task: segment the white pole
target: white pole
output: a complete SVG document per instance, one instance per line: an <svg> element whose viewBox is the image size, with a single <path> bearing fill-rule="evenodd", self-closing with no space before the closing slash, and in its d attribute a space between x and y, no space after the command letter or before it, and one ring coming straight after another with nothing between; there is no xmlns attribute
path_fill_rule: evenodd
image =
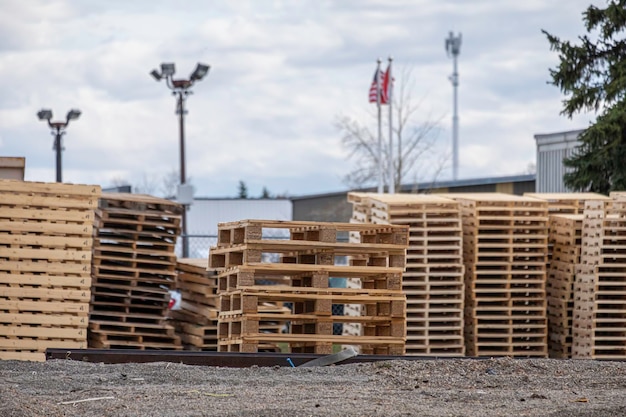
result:
<svg viewBox="0 0 626 417"><path fill-rule="evenodd" d="M380 57L377 61L376 79L377 85L377 100L378 122L378 185L378 193L383 193L383 171L382 144L382 137L381 114L381 82L380 69L381 61Z"/></svg>
<svg viewBox="0 0 626 417"><path fill-rule="evenodd" d="M395 180L394 169L393 146L393 130L392 123L393 119L392 108L393 85L392 70L392 58L391 55L388 59L389 62L387 71L388 83L388 95L389 117L389 183L389 187L388 189L390 194L395 194Z"/></svg>
<svg viewBox="0 0 626 417"><path fill-rule="evenodd" d="M459 77L457 67L457 59L460 53L462 37L461 33L455 37L452 31L446 40L446 48L448 55L452 55L453 61L453 73L450 79L453 86L453 106L452 129L453 172L453 180L458 180L458 167L459 163L458 150L458 132L459 128L458 107L458 95L457 91L459 83Z"/></svg>

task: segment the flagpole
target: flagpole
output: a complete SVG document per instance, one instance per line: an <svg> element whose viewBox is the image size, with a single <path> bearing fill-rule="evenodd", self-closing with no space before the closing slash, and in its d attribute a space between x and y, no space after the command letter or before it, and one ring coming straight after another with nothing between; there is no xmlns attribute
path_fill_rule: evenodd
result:
<svg viewBox="0 0 626 417"><path fill-rule="evenodd" d="M392 58L390 55L388 58L388 67L387 71L388 83L388 87L387 91L388 95L387 99L388 103L389 111L389 166L389 193L394 195L395 191L394 161L393 156L393 118L392 109L393 89L392 66Z"/></svg>
<svg viewBox="0 0 626 417"><path fill-rule="evenodd" d="M379 57L377 60L377 70L376 74L377 90L377 101L378 123L378 150L377 148L378 156L378 193L383 193L383 173L384 165L382 155L382 136L381 113L381 77L380 70L381 60Z"/></svg>

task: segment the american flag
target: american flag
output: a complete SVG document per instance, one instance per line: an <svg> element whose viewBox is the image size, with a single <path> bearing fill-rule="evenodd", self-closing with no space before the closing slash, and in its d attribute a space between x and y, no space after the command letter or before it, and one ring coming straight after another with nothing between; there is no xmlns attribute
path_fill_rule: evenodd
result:
<svg viewBox="0 0 626 417"><path fill-rule="evenodd" d="M374 78L369 91L369 103L377 103L378 97L377 98L378 84L378 77L382 77L380 84L381 95L380 98L380 104L388 104L389 100L391 86L390 73L389 68L384 72L378 68L375 72Z"/></svg>
<svg viewBox="0 0 626 417"><path fill-rule="evenodd" d="M372 103L376 103L378 100L378 90L379 88L378 83L378 79L381 74L382 71L378 68L375 72L372 84L371 85L369 92L369 102Z"/></svg>

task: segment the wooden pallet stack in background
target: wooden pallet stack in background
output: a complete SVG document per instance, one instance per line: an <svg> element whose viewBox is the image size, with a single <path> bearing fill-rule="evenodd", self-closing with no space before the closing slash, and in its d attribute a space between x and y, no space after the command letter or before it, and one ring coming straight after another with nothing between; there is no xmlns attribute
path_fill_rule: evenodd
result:
<svg viewBox="0 0 626 417"><path fill-rule="evenodd" d="M218 282L216 269L208 269L208 259L177 259L177 289L181 294L181 304L180 309L171 311L172 323L181 339L186 350L217 351L217 334L220 300L217 291ZM286 325L286 321L281 319L280 314L288 314L291 310L280 303L265 303L259 306L259 312L272 314L272 320L260 320L259 325L259 331L266 333L280 333ZM279 348L274 345L266 344L259 347L259 351L275 351Z"/></svg>
<svg viewBox="0 0 626 417"><path fill-rule="evenodd" d="M217 293L217 279L216 270L208 269L208 259L200 259L178 258L176 266L177 275L176 288L181 294L180 309L170 311L170 316L177 333L180 337L185 349L190 350L217 350L217 320L219 309L219 297Z"/></svg>
<svg viewBox="0 0 626 417"><path fill-rule="evenodd" d="M552 258L549 264L546 284L548 324L549 335L548 344L549 356L555 358L570 358L572 343L572 323L574 303L574 285L576 278L576 269L580 261L583 214L555 214L550 216L550 224L549 241L552 245Z"/></svg>
<svg viewBox="0 0 626 417"><path fill-rule="evenodd" d="M218 283L221 304L219 316L218 341L220 351L257 352L261 343L281 343L287 345L289 352L332 353L334 344L356 345L364 354L404 354L406 299L401 290L408 236L407 227L384 225L357 225L344 223L292 222L245 220L239 222L223 223L218 226L218 244L210 250L210 268L219 268ZM280 317L289 321L289 333L283 334L260 333L259 326L260 320L271 320L272 316L258 308L265 302L283 302L292 305L291 313ZM364 326L363 336L333 335L333 323L359 322ZM363 316L333 315L332 304L363 304ZM362 282L361 289L329 288L329 279L334 278L359 278ZM283 240L263 238L276 229L289 229L289 239ZM343 242L337 237L344 232L358 233L361 240L357 243ZM351 265L336 265L337 257L351 257ZM274 258L279 262L262 262Z"/></svg>
<svg viewBox="0 0 626 417"><path fill-rule="evenodd" d="M166 322L169 299L169 290L174 289L176 274L175 244L180 231L182 206L174 202L146 195L112 194L106 193L100 200L96 216L96 226L94 238L92 277L92 295L89 330L89 346L96 348L169 349L182 349L180 338L176 336L174 327Z"/></svg>
<svg viewBox="0 0 626 417"><path fill-rule="evenodd" d="M622 193L615 193L613 201L588 201L585 208L582 231L581 262L577 270L572 330L573 335L572 358L613 359L624 360L626 357L626 278L626 201Z"/></svg>
<svg viewBox="0 0 626 417"><path fill-rule="evenodd" d="M546 283L546 257L548 233L548 203L534 198L494 193L463 194L442 194L460 202L463 221L463 245L465 268L465 345L468 356L547 357Z"/></svg>
<svg viewBox="0 0 626 417"><path fill-rule="evenodd" d="M462 248L462 226L459 204L454 200L432 195L420 194L400 194L348 193L348 201L353 203L353 222L358 223L391 224L409 226L409 245L407 249L406 269L403 275L403 292L407 297L407 332L406 355L464 356L463 322L464 282Z"/></svg>
<svg viewBox="0 0 626 417"><path fill-rule="evenodd" d="M572 321L575 274L576 266L580 261L580 237L582 226L582 218L586 200L611 200L605 195L594 193L525 193L526 196L543 200L548 202L550 236L548 242L547 268L548 272L546 285L548 306L549 346L549 356L559 358L566 358L571 356L571 327Z"/></svg>
<svg viewBox="0 0 626 417"><path fill-rule="evenodd" d="M45 348L61 348L74 349L87 347L87 332L90 292L90 270L94 213L101 191L99 186L0 180L0 359L35 360L45 361Z"/></svg>

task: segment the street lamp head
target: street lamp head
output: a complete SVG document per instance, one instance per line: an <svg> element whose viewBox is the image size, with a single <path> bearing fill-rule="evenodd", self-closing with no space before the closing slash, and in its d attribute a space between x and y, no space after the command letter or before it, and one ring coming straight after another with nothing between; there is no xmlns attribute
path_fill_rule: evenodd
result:
<svg viewBox="0 0 626 417"><path fill-rule="evenodd" d="M69 122L71 120L75 120L79 118L81 114L81 111L77 109L71 109L67 114L67 122Z"/></svg>
<svg viewBox="0 0 626 417"><path fill-rule="evenodd" d="M161 65L161 69L162 77L164 77L173 76L175 72L175 64L173 63L162 63Z"/></svg>
<svg viewBox="0 0 626 417"><path fill-rule="evenodd" d="M160 81L162 79L162 75L158 72L159 71L155 69L150 72L150 73L156 81Z"/></svg>
<svg viewBox="0 0 626 417"><path fill-rule="evenodd" d="M208 72L209 72L210 67L211 66L200 63L198 63L195 70L193 72L190 77L191 82L192 81L198 81L205 77Z"/></svg>
<svg viewBox="0 0 626 417"><path fill-rule="evenodd" d="M52 117L52 111L48 109L42 109L37 113L38 119L44 121L42 120L50 121Z"/></svg>

